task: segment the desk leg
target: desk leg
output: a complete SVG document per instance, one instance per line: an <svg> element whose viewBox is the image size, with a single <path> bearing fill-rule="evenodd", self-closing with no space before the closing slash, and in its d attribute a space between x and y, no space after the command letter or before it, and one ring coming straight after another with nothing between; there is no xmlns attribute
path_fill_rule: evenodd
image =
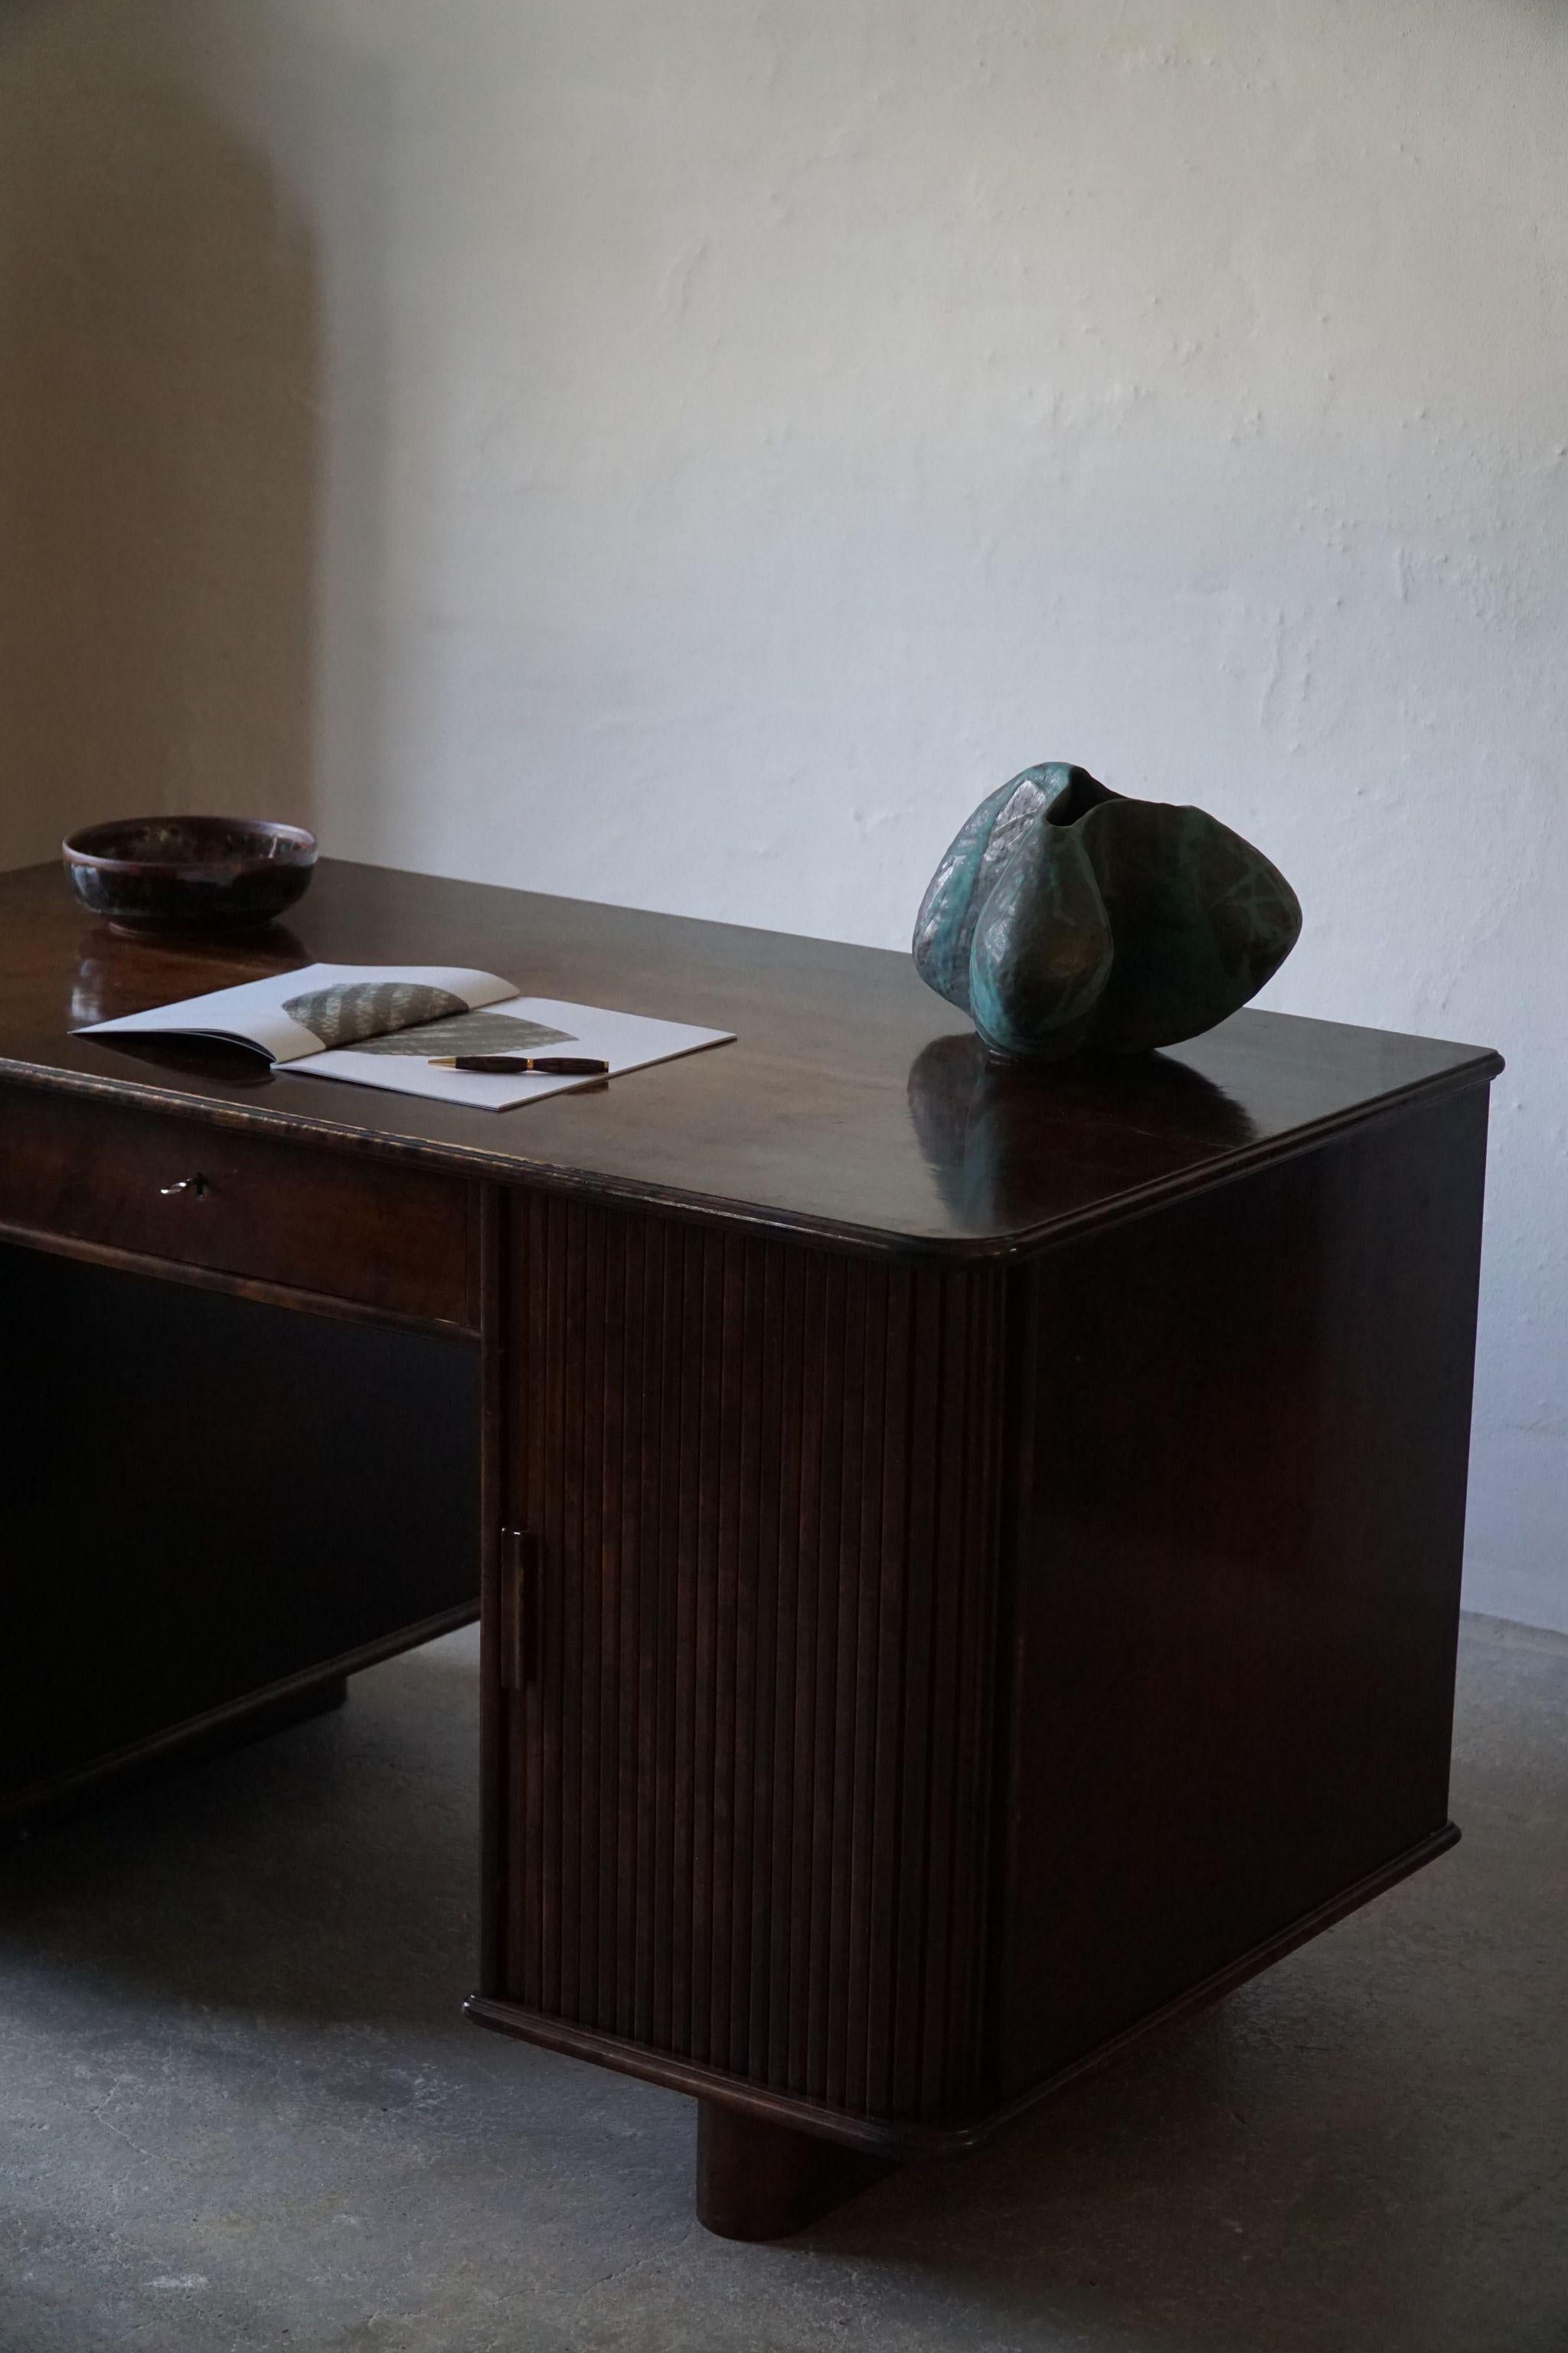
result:
<svg viewBox="0 0 1568 2353"><path fill-rule="evenodd" d="M773 2240L797 2232L899 2169L897 2163L798 2130L759 2119L720 2101L699 2099L695 2205L700 2223L717 2236L749 2242Z"/></svg>

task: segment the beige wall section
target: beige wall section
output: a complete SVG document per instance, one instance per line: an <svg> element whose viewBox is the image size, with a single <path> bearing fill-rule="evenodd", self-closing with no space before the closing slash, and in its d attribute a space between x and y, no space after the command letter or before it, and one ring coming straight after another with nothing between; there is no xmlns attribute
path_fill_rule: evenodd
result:
<svg viewBox="0 0 1568 2353"><path fill-rule="evenodd" d="M169 14L38 6L10 10L0 27L0 864L49 852L68 822L157 806L309 808L319 320L312 236L267 159L184 80Z"/></svg>
<svg viewBox="0 0 1568 2353"><path fill-rule="evenodd" d="M1302 890L1309 927L1272 1002L1503 1046L1472 1525L1474 1599L1504 1613L1568 1627L1568 1284L1563 1223L1568 491L1568 7L1550 0L16 0L0 17L0 859L46 854L65 820L154 800L305 815L347 854L872 940L900 942L929 865L974 798L1029 758L1077 756L1124 789L1205 801L1273 852Z"/></svg>

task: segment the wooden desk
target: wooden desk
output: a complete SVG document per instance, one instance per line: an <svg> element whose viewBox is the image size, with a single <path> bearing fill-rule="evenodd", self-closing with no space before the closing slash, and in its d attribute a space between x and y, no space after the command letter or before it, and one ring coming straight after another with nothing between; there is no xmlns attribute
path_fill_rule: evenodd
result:
<svg viewBox="0 0 1568 2353"><path fill-rule="evenodd" d="M159 1757L331 1704L348 1672L483 1609L483 1933L476 2019L697 2095L702 2218L737 2236L787 2229L884 2161L961 2148L1157 2023L1230 1988L1448 1844L1446 1799L1490 1053L1258 1012L1143 1063L999 1073L901 956L328 862L289 934L227 951L125 943L82 919L53 868L0 878L0 1296L13 1377L0 1803L22 1816ZM542 993L735 1029L737 1045L500 1117L248 1070L216 1053L68 1038L68 1026L311 959L473 963Z"/></svg>

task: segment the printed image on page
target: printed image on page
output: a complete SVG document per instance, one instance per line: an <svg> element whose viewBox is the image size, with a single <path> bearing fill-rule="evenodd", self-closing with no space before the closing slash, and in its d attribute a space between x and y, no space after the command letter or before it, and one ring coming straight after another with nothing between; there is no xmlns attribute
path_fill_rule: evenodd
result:
<svg viewBox="0 0 1568 2353"><path fill-rule="evenodd" d="M426 1058L489 1054L533 1055L577 1041L568 1030L519 1017L500 1008L463 1011L421 1022L418 1026L366 1039L362 1050L370 1054Z"/></svg>
<svg viewBox="0 0 1568 2353"><path fill-rule="evenodd" d="M515 995L515 984L468 967L375 966L316 964L142 1012L85 1026L79 1035L174 1035L205 1037L256 1048L276 1063L290 1064L335 1046L360 1045L416 1025L454 1018Z"/></svg>

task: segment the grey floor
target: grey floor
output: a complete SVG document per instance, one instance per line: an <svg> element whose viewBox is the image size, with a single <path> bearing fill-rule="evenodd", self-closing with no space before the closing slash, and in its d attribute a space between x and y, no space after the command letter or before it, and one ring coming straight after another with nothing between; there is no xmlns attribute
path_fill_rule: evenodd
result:
<svg viewBox="0 0 1568 2353"><path fill-rule="evenodd" d="M1455 1809L1468 1833L1459 1850L1132 2063L1080 2086L1007 2139L961 2163L905 2172L796 2242L756 2250L710 2240L689 2219L692 2112L683 2099L483 2034L458 2016L471 1952L475 1647L465 1634L358 1679L347 1709L0 1855L0 2353L363 2348L363 2353L638 2353L840 2347L1035 2348L1103 2353L1568 2353L1568 1643L1473 1620L1465 1638Z"/></svg>

